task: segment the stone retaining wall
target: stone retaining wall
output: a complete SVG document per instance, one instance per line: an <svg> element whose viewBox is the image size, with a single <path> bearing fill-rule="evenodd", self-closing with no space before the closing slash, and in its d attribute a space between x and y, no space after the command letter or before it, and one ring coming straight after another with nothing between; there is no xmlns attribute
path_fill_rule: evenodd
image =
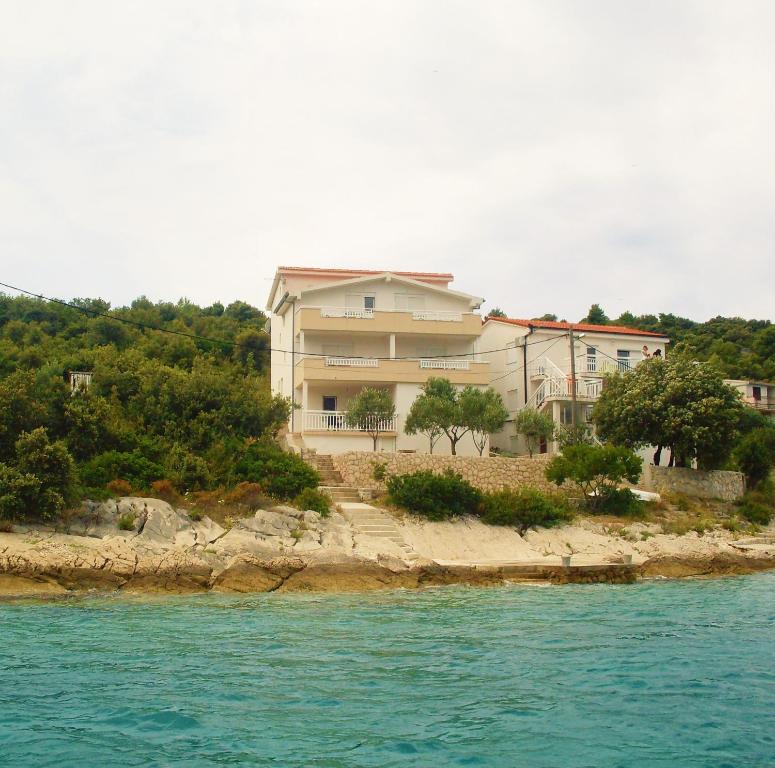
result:
<svg viewBox="0 0 775 768"><path fill-rule="evenodd" d="M557 487L545 479L545 467L550 459L550 455L539 455L532 458L480 457L416 454L357 452L333 454L332 459L335 467L340 473L346 486L384 490L385 484L373 478L375 465L384 464L387 475L402 475L424 470L429 470L440 473L449 467L482 491L495 491L507 487L512 488L531 487L546 491L556 491Z"/></svg>
<svg viewBox="0 0 775 768"><path fill-rule="evenodd" d="M745 478L743 473L730 471L704 471L685 468L644 465L642 479L643 487L658 492L673 492L701 498L714 498L730 501L740 498L745 492Z"/></svg>

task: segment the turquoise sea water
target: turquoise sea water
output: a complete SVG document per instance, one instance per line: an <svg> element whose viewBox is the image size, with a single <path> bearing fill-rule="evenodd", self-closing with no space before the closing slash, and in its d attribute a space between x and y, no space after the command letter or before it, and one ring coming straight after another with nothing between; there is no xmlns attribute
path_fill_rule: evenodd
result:
<svg viewBox="0 0 775 768"><path fill-rule="evenodd" d="M204 596L149 599L118 597L73 598L60 601L0 603L0 765L15 766L521 766L536 767L775 766L775 573L709 581L650 582L629 586L508 587L493 589L456 588L362 595L259 595L247 597Z"/></svg>

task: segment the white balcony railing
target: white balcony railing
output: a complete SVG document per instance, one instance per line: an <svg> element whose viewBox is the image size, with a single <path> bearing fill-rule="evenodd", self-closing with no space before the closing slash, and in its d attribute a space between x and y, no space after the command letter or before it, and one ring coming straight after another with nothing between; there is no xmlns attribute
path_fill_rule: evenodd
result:
<svg viewBox="0 0 775 768"><path fill-rule="evenodd" d="M462 322L462 312L446 311L422 310L416 310L412 312L412 320L429 321Z"/></svg>
<svg viewBox="0 0 775 768"><path fill-rule="evenodd" d="M330 318L345 318L374 319L374 309L357 308L325 307L320 309L321 317Z"/></svg>
<svg viewBox="0 0 775 768"><path fill-rule="evenodd" d="M338 432L342 431L361 432L366 430L348 426L346 411L305 410L303 422L305 430ZM396 417L389 419L379 420L377 423L380 432L392 432L396 431Z"/></svg>
<svg viewBox="0 0 775 768"><path fill-rule="evenodd" d="M470 370L470 362L466 360L426 359L420 359L420 369L459 370Z"/></svg>
<svg viewBox="0 0 775 768"><path fill-rule="evenodd" d="M360 367L378 367L379 363L379 359L373 358L347 357L325 357L325 366L337 366Z"/></svg>

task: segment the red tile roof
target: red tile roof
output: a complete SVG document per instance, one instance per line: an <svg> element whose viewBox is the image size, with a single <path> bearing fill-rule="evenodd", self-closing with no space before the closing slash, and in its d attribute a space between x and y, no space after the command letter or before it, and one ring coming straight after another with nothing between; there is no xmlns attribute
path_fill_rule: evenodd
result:
<svg viewBox="0 0 775 768"><path fill-rule="evenodd" d="M493 321L527 327L540 328L550 330L569 330L572 324L574 331L633 335L660 338L667 338L664 334L614 325L602 325L582 323L573 323L542 320L532 320L496 317L488 316L484 322Z"/></svg>
<svg viewBox="0 0 775 768"><path fill-rule="evenodd" d="M322 274L349 275L359 275L382 274L388 272L409 278L439 280L452 281L454 276L450 273L413 272L386 270L350 269L334 268L300 267L279 266L278 272L288 272Z"/></svg>

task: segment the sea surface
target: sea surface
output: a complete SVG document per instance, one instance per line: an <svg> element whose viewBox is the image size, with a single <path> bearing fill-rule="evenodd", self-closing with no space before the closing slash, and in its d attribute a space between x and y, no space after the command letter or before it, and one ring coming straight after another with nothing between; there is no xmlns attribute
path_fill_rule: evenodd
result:
<svg viewBox="0 0 775 768"><path fill-rule="evenodd" d="M162 598L90 597L0 603L0 766L23 766L379 766L676 767L775 766L775 573L702 581L655 581L626 586L567 586L476 589L461 587L361 595L283 595L166 597Z"/></svg>

